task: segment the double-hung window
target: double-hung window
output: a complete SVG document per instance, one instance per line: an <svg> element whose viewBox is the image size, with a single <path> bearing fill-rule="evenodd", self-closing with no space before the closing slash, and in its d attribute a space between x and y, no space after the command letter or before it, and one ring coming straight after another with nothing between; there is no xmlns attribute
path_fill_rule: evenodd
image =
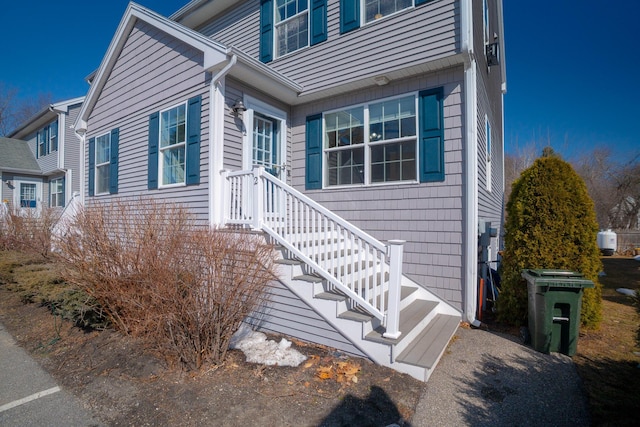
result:
<svg viewBox="0 0 640 427"><path fill-rule="evenodd" d="M42 129L37 132L37 153L38 157L46 156L47 152L47 148L48 138L47 134L48 128L47 126L46 128Z"/></svg>
<svg viewBox="0 0 640 427"><path fill-rule="evenodd" d="M308 0L275 0L275 24L276 50L277 56L282 56L309 45L309 25Z"/></svg>
<svg viewBox="0 0 640 427"><path fill-rule="evenodd" d="M95 193L100 194L109 193L110 173L111 144L110 133L102 135L95 138Z"/></svg>
<svg viewBox="0 0 640 427"><path fill-rule="evenodd" d="M64 199L64 178L59 178L51 180L50 185L50 207L63 207L65 202Z"/></svg>
<svg viewBox="0 0 640 427"><path fill-rule="evenodd" d="M48 133L49 139L49 148L50 152L53 152L58 150L58 121L55 121L49 125Z"/></svg>
<svg viewBox="0 0 640 427"><path fill-rule="evenodd" d="M325 136L324 144L326 164L326 186L403 181L415 181L417 177L417 143L416 132L417 126L416 99L413 95L366 104L361 106L324 114Z"/></svg>
<svg viewBox="0 0 640 427"><path fill-rule="evenodd" d="M365 23L373 21L413 6L413 0L364 0L364 11Z"/></svg>
<svg viewBox="0 0 640 427"><path fill-rule="evenodd" d="M167 109L154 112L149 116L148 161L148 189L185 185L200 185L200 163L201 109L202 97L198 95L178 105Z"/></svg>
<svg viewBox="0 0 640 427"><path fill-rule="evenodd" d="M266 63L305 47L312 46L327 40L327 0L260 0L260 50L259 57L261 61Z"/></svg>
<svg viewBox="0 0 640 427"><path fill-rule="evenodd" d="M186 103L185 103L164 111L160 115L160 161L159 165L160 169L161 185L185 184L186 146L186 119L187 121Z"/></svg>
<svg viewBox="0 0 640 427"><path fill-rule="evenodd" d="M97 194L115 194L118 192L119 148L119 129L115 128L108 132L97 137L90 138L88 142L88 190L89 196L93 196Z"/></svg>

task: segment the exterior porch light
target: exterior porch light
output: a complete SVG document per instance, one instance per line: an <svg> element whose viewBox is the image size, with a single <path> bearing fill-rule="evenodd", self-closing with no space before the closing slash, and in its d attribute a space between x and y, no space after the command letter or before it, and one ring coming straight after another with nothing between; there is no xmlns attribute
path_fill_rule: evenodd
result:
<svg viewBox="0 0 640 427"><path fill-rule="evenodd" d="M241 117L243 112L247 111L246 107L241 99L237 99L232 107L232 108L234 115L238 117Z"/></svg>

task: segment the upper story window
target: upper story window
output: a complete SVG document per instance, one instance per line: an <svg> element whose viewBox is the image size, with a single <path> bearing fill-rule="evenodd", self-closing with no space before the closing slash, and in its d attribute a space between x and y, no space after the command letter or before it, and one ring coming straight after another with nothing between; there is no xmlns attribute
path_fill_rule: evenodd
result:
<svg viewBox="0 0 640 427"><path fill-rule="evenodd" d="M410 95L325 114L325 135L324 146L326 165L326 185L330 186L403 181L415 181L417 177L417 144L416 131L417 127L416 96Z"/></svg>
<svg viewBox="0 0 640 427"><path fill-rule="evenodd" d="M275 16L276 50L277 56L282 56L299 49L308 46L309 42L308 38L309 32L308 15L308 0L275 0Z"/></svg>
<svg viewBox="0 0 640 427"><path fill-rule="evenodd" d="M187 122L186 103L185 103L164 111L160 115L160 161L159 165L161 181L161 185L183 184L185 182L186 148L186 124Z"/></svg>
<svg viewBox="0 0 640 427"><path fill-rule="evenodd" d="M327 0L260 0L260 46L259 59L263 62L269 62L278 57L289 54L302 48L322 42L327 39Z"/></svg>
<svg viewBox="0 0 640 427"><path fill-rule="evenodd" d="M58 122L56 121L49 125L49 133L48 131L49 138L49 142L50 152L53 152L58 150Z"/></svg>
<svg viewBox="0 0 640 427"><path fill-rule="evenodd" d="M56 120L38 131L36 137L37 149L37 153L36 151L38 157L44 156L50 153L58 150L58 121Z"/></svg>
<svg viewBox="0 0 640 427"><path fill-rule="evenodd" d="M95 142L95 194L103 194L109 192L110 174L111 141L109 133L96 137Z"/></svg>
<svg viewBox="0 0 640 427"><path fill-rule="evenodd" d="M364 11L365 23L373 21L413 6L413 0L364 0Z"/></svg>

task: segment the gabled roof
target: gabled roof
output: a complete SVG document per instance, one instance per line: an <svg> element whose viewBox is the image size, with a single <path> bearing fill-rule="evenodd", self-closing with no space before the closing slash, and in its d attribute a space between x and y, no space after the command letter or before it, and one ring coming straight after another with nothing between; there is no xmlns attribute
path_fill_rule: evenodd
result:
<svg viewBox="0 0 640 427"><path fill-rule="evenodd" d="M229 64L234 70L230 74L253 85L257 82L269 84L257 87L268 87L270 92L284 100L292 101L302 91L302 87L266 65L234 48L229 48L181 24L154 12L135 3L130 2L104 57L98 69L92 76L92 83L74 127L79 132L86 131L88 119L113 69L130 33L137 21L142 21L168 34L202 52L204 56L203 71L211 72L215 75Z"/></svg>
<svg viewBox="0 0 640 427"><path fill-rule="evenodd" d="M0 137L0 170L6 171L36 174L40 174L42 173L35 158L26 141L10 138Z"/></svg>
<svg viewBox="0 0 640 427"><path fill-rule="evenodd" d="M67 113L70 107L76 105L80 104L84 101L84 97L79 97L51 104L43 108L43 109L23 123L10 133L7 136L11 138L23 138L50 122L56 119L58 113Z"/></svg>

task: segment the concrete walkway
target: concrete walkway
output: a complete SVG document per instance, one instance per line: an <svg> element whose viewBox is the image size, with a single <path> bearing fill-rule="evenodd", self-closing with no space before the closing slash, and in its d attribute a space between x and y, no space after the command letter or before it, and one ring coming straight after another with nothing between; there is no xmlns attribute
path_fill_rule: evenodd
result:
<svg viewBox="0 0 640 427"><path fill-rule="evenodd" d="M61 389L51 377L21 348L17 344L11 335L5 329L0 323L0 426L47 426L51 427L64 426L96 426L100 425L75 397Z"/></svg>
<svg viewBox="0 0 640 427"><path fill-rule="evenodd" d="M456 332L457 337L443 357L426 385L412 421L412 427L433 426L584 426L590 425L587 402L575 366L569 357L554 353L550 355L543 354L523 345L514 337L476 329L460 329Z"/></svg>

